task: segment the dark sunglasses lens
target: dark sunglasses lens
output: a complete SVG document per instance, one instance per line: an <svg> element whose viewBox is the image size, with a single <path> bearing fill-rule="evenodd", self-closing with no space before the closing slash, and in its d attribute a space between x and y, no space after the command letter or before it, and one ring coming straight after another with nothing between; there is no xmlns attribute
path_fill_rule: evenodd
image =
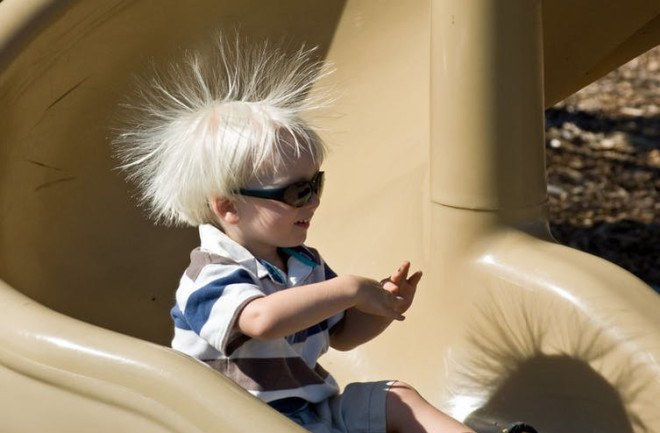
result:
<svg viewBox="0 0 660 433"><path fill-rule="evenodd" d="M292 185L286 188L284 192L283 201L288 204L295 207L301 207L308 203L312 196L312 189L308 183L298 184Z"/></svg>
<svg viewBox="0 0 660 433"><path fill-rule="evenodd" d="M318 195L320 197L322 194L324 186L324 173L322 172L321 171L313 181L314 183L314 193Z"/></svg>
<svg viewBox="0 0 660 433"><path fill-rule="evenodd" d="M323 178L324 180L323 172L319 172L310 182L299 182L286 188L283 195L283 201L288 204L295 207L301 207L309 203L315 193L320 197L323 189Z"/></svg>

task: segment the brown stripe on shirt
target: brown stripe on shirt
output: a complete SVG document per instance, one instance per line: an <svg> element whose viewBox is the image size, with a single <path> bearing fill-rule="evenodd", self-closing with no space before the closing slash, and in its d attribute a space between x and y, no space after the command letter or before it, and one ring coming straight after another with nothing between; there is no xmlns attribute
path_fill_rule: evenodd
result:
<svg viewBox="0 0 660 433"><path fill-rule="evenodd" d="M234 381L245 389L253 391L272 391L297 388L312 385L324 384L329 373L318 364L312 369L301 358L238 358L236 359L223 359L204 361L209 365Z"/></svg>
<svg viewBox="0 0 660 433"><path fill-rule="evenodd" d="M190 253L190 264L184 273L192 280L196 280L203 268L207 265L211 264L236 265L237 263L231 259L204 251L203 252L199 246Z"/></svg>

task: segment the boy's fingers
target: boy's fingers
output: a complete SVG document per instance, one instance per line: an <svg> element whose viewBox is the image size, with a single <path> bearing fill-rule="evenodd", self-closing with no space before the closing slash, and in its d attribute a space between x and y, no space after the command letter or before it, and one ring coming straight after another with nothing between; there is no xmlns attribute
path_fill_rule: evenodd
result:
<svg viewBox="0 0 660 433"><path fill-rule="evenodd" d="M407 302L404 298L396 296L396 301L394 307L394 311L395 319L398 320L402 320L405 318L403 314L403 313L407 308Z"/></svg>
<svg viewBox="0 0 660 433"><path fill-rule="evenodd" d="M414 287L418 284L421 279L423 275L424 274L420 271L416 271L408 280L408 283Z"/></svg>
<svg viewBox="0 0 660 433"><path fill-rule="evenodd" d="M383 289L388 292L393 294L399 291L399 286L393 283L389 282L382 286L382 290Z"/></svg>
<svg viewBox="0 0 660 433"><path fill-rule="evenodd" d="M399 284L407 279L407 275L409 271L410 267L410 262L404 262L398 270L392 275L391 280L393 282L396 284Z"/></svg>

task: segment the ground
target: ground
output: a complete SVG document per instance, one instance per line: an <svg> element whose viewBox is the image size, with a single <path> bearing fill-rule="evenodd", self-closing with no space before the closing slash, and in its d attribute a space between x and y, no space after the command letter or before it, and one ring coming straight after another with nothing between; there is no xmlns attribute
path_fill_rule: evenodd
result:
<svg viewBox="0 0 660 433"><path fill-rule="evenodd" d="M625 268L660 290L660 46L616 70L546 111L546 136L549 215L552 233L559 242L600 256Z"/></svg>

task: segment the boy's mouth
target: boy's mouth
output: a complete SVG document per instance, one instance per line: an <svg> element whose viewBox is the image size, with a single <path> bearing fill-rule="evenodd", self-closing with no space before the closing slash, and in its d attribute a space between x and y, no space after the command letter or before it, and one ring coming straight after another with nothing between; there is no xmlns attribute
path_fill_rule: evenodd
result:
<svg viewBox="0 0 660 433"><path fill-rule="evenodd" d="M309 226L310 222L310 219L303 219L295 222L295 225L302 226Z"/></svg>

